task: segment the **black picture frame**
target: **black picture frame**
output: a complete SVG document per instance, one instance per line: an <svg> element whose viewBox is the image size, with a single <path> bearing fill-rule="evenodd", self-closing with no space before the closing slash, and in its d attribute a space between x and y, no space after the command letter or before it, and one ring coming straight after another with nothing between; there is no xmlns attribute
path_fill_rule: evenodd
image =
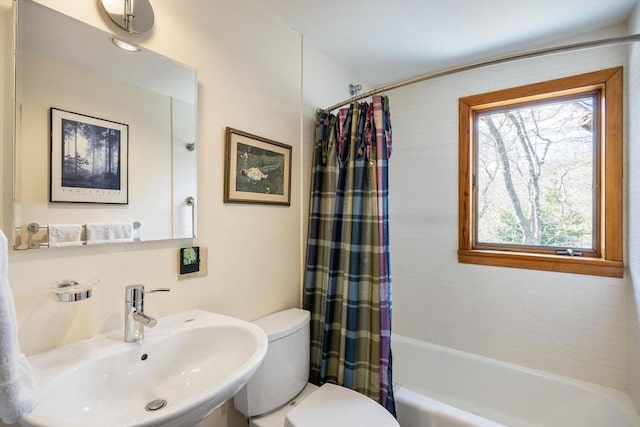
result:
<svg viewBox="0 0 640 427"><path fill-rule="evenodd" d="M200 269L200 248L197 246L188 247L180 248L180 257L179 266L180 274L188 274L198 272Z"/></svg>
<svg viewBox="0 0 640 427"><path fill-rule="evenodd" d="M128 204L128 125L108 120L50 107L50 202L100 203L105 204Z"/></svg>

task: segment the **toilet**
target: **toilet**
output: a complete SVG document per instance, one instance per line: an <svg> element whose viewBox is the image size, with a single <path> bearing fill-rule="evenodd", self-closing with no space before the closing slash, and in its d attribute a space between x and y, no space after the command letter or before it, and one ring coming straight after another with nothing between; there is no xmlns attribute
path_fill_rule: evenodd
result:
<svg viewBox="0 0 640 427"><path fill-rule="evenodd" d="M265 331L268 338L268 349L263 363L249 381L234 397L234 407L248 418L250 427L398 427L398 422L387 410L370 398L347 388L327 383L320 387L308 383L309 369L310 334L309 329L310 315L308 311L299 309L290 309L259 318L254 323Z"/></svg>

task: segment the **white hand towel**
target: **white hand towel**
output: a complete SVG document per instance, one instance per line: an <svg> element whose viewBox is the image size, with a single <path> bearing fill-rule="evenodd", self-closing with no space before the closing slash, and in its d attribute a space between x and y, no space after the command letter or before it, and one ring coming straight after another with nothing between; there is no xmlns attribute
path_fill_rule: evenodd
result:
<svg viewBox="0 0 640 427"><path fill-rule="evenodd" d="M0 418L4 423L13 424L33 410L37 403L39 392L34 380L31 367L26 357L20 350L17 335L17 323L14 302L8 279L8 243L5 235L0 230Z"/></svg>
<svg viewBox="0 0 640 427"><path fill-rule="evenodd" d="M107 243L133 242L133 227L131 223L88 223L86 226L86 233L87 245Z"/></svg>
<svg viewBox="0 0 640 427"><path fill-rule="evenodd" d="M48 224L49 243L49 247L79 246L83 243L81 239L82 225L78 224Z"/></svg>

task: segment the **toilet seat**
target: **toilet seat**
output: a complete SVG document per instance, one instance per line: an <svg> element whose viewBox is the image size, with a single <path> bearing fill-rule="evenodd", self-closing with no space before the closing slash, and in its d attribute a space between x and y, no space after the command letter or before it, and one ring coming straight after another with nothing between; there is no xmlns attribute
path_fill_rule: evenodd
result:
<svg viewBox="0 0 640 427"><path fill-rule="evenodd" d="M359 393L341 386L327 383L319 388L286 414L284 425L286 427L399 427L397 420L384 408L373 400Z"/></svg>

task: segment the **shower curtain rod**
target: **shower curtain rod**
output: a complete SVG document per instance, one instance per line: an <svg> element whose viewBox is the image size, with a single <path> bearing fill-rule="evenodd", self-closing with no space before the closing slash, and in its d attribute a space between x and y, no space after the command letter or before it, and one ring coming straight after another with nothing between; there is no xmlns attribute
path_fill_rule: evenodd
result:
<svg viewBox="0 0 640 427"><path fill-rule="evenodd" d="M384 85L365 93L353 97L325 109L318 109L319 112L329 112L356 101L387 91L419 82L460 72L503 63L558 53L621 44L636 42L640 41L640 34L633 34L633 35L596 40L529 51L466 64L416 76Z"/></svg>

